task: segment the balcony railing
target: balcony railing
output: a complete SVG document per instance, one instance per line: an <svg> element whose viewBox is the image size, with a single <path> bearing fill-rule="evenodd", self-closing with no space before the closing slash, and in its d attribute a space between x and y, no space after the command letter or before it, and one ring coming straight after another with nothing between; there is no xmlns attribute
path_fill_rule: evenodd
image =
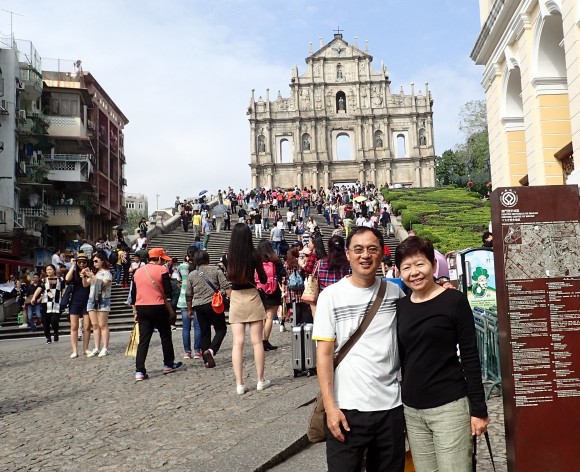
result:
<svg viewBox="0 0 580 472"><path fill-rule="evenodd" d="M85 207L78 205L71 205L65 204L63 205L58 205L50 206L48 210L48 219L47 224L50 226L60 226L78 229L84 231L86 228L86 216Z"/></svg>
<svg viewBox="0 0 580 472"><path fill-rule="evenodd" d="M90 154L56 154L44 156L44 164L50 169L46 179L52 181L79 182L87 182L91 173L93 168Z"/></svg>
<svg viewBox="0 0 580 472"><path fill-rule="evenodd" d="M21 207L19 210L19 214L24 215L26 219L30 218L34 218L45 219L48 217L48 211L47 206L43 204L36 207Z"/></svg>

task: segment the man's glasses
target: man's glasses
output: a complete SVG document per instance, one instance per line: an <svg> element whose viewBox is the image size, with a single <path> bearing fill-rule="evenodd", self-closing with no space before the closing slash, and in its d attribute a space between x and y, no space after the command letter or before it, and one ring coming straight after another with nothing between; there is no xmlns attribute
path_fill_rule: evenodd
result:
<svg viewBox="0 0 580 472"><path fill-rule="evenodd" d="M357 255L361 255L363 254L365 250L371 255L375 255L380 253L382 248L375 246L364 247L360 246L355 246L353 249L347 249Z"/></svg>

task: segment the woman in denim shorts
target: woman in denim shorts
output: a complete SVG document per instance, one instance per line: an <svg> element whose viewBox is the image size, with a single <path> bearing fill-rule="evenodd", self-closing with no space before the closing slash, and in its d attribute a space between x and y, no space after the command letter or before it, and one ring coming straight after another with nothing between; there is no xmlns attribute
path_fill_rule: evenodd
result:
<svg viewBox="0 0 580 472"><path fill-rule="evenodd" d="M91 352L87 354L87 357L104 357L110 354L108 349L110 334L108 324L108 319L111 306L111 286L113 278L111 273L108 269L108 262L105 253L98 252L93 255L92 261L93 265L93 270L87 268L82 271L83 279L83 286L90 287L87 309L93 327L95 347Z"/></svg>

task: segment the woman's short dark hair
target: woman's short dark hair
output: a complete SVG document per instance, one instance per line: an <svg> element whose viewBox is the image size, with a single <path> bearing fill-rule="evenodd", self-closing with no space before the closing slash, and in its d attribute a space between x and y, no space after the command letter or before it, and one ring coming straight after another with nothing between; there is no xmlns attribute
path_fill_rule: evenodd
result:
<svg viewBox="0 0 580 472"><path fill-rule="evenodd" d="M366 232L371 232L379 240L381 248L385 247L384 246L384 239L382 233L378 230L374 228L363 226L355 226L349 234L346 241L346 248L349 248L352 240L353 236L362 234Z"/></svg>
<svg viewBox="0 0 580 472"><path fill-rule="evenodd" d="M348 260L346 256L344 239L339 235L333 235L328 241L328 255L327 259L328 265L328 269L331 271L336 272L348 270L349 264Z"/></svg>
<svg viewBox="0 0 580 472"><path fill-rule="evenodd" d="M194 264L196 268L198 268L203 265L208 265L210 262L210 260L208 252L204 250L200 250L195 253L194 260Z"/></svg>
<svg viewBox="0 0 580 472"><path fill-rule="evenodd" d="M400 243L397 247L395 253L395 265L400 270L401 264L406 258L421 254L424 255L433 265L435 262L435 254L432 242L428 239L415 236L410 236Z"/></svg>

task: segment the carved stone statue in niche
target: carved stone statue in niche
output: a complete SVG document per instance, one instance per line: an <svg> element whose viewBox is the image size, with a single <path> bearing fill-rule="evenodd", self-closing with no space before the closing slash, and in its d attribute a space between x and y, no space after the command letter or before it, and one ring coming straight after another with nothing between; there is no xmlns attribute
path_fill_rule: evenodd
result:
<svg viewBox="0 0 580 472"><path fill-rule="evenodd" d="M383 141L381 133L377 133L376 135L375 142L375 147L378 148L382 148L383 146Z"/></svg>
<svg viewBox="0 0 580 472"><path fill-rule="evenodd" d="M309 135L305 134L303 140L303 150L306 151L310 151L310 142Z"/></svg>
<svg viewBox="0 0 580 472"><path fill-rule="evenodd" d="M260 135L258 138L258 152L260 153L265 152L265 145L264 136Z"/></svg>
<svg viewBox="0 0 580 472"><path fill-rule="evenodd" d="M359 66L359 76L362 78L366 77L367 75L366 63L360 63Z"/></svg>
<svg viewBox="0 0 580 472"><path fill-rule="evenodd" d="M311 108L310 94L308 89L303 89L301 90L302 104L305 110L310 110Z"/></svg>
<svg viewBox="0 0 580 472"><path fill-rule="evenodd" d="M383 99L381 95L381 91L380 88L374 87L373 88L371 92L372 102L373 106L378 107L382 106L383 102Z"/></svg>
<svg viewBox="0 0 580 472"><path fill-rule="evenodd" d="M422 129L420 132L419 141L420 146L425 146L427 145L427 141L425 133L426 132Z"/></svg>
<svg viewBox="0 0 580 472"><path fill-rule="evenodd" d="M345 111L345 101L343 97L341 95L338 100L338 110Z"/></svg>

